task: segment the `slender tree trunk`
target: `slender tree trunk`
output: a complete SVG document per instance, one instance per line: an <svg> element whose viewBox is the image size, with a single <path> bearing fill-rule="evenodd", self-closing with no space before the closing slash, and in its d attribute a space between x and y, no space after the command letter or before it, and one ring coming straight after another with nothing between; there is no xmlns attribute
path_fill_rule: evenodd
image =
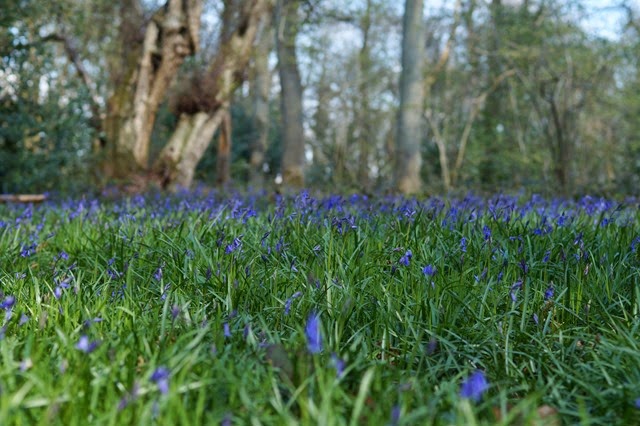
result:
<svg viewBox="0 0 640 426"><path fill-rule="evenodd" d="M217 154L217 159L216 182L218 186L223 186L229 182L231 177L230 169L231 157L232 135L231 115L229 110L225 110L223 114L219 135L219 140Z"/></svg>
<svg viewBox="0 0 640 426"><path fill-rule="evenodd" d="M420 192L422 183L420 175L422 163L420 148L422 139L422 113L424 101L424 94L422 68L424 53L424 47L423 0L406 0L403 27L402 56L402 71L400 79L400 104L396 145L395 186L401 193L408 194Z"/></svg>
<svg viewBox="0 0 640 426"><path fill-rule="evenodd" d="M281 165L284 185L301 188L304 184L305 145L303 126L302 99L302 86L297 61L295 46L299 23L298 18L299 0L279 0L276 16L277 28L277 44L278 66L281 88L281 102L283 125L283 155Z"/></svg>
<svg viewBox="0 0 640 426"><path fill-rule="evenodd" d="M273 46L273 34L271 18L271 14L266 14L260 28L257 36L258 42L255 50L253 68L251 89L253 102L253 110L256 132L251 149L249 180L254 187L261 187L264 183L264 173L263 169L265 161L265 155L268 143L269 131L269 95L271 84L271 74L269 66L269 55Z"/></svg>
<svg viewBox="0 0 640 426"><path fill-rule="evenodd" d="M123 44L122 73L118 75L118 83L113 94L108 101L108 109L104 127L107 140L111 145L110 174L117 178L128 177L147 170L150 139L158 107L185 57L194 54L199 42L198 37L202 5L201 0L168 0L165 6L157 11L144 27L139 4L131 0L122 0L122 28ZM143 28L145 33L139 34L139 28Z"/></svg>
<svg viewBox="0 0 640 426"><path fill-rule="evenodd" d="M503 99L505 95L501 85L495 91L489 92L482 115L482 131L484 147L484 155L480 165L480 181L491 189L506 177L500 172L501 168L498 164L498 156L501 150L500 141L503 137L498 131L497 127L503 117ZM492 0L490 7L492 28L489 41L488 64L487 87L491 86L493 82L502 72L502 66L499 52L501 39L503 6L501 0Z"/></svg>
<svg viewBox="0 0 640 426"><path fill-rule="evenodd" d="M326 157L333 143L330 139L330 134L329 130L332 128L329 113L329 103L332 97L332 91L327 76L327 66L324 60L319 64L320 70L320 75L315 90L317 94L317 106L313 116L313 125L312 129L314 134L313 155L314 164L335 168L335 164L330 164L330 159Z"/></svg>
<svg viewBox="0 0 640 426"><path fill-rule="evenodd" d="M369 156L371 140L370 119L371 121L368 81L371 74L371 65L372 61L371 56L369 40L371 24L372 0L367 0L365 13L361 19L362 41L362 45L358 57L360 76L360 80L358 86L360 104L357 111L359 156L358 161L358 180L361 188L367 191L370 185L369 170Z"/></svg>
<svg viewBox="0 0 640 426"><path fill-rule="evenodd" d="M182 187L187 188L191 186L196 167L210 143L215 132L229 112L230 98L243 79L243 71L247 64L261 19L270 12L273 5L271 0L229 1L225 5L225 18L223 22L221 46L204 77L192 80L188 93L181 95L185 102L175 134L161 152L153 167L153 174L160 182L162 187L172 190ZM193 104L192 98L197 98L200 103ZM223 149L230 152L230 144Z"/></svg>

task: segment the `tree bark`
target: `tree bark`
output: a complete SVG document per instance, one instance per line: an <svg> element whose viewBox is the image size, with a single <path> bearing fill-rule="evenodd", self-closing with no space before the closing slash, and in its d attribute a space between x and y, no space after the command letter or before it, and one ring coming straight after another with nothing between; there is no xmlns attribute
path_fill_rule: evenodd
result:
<svg viewBox="0 0 640 426"><path fill-rule="evenodd" d="M244 70L247 64L261 19L270 12L273 5L272 0L230 1L225 3L225 17L221 34L221 45L204 78L193 80L188 92L182 96L189 101L191 97L199 97L200 104L189 104L190 110L182 113L176 130L170 141L162 150L153 167L153 174L164 188L172 190L191 187L196 167L210 143L215 132L229 110L231 96L244 78ZM230 144L224 149L230 152Z"/></svg>
<svg viewBox="0 0 640 426"><path fill-rule="evenodd" d="M367 0L365 12L361 19L362 45L359 52L358 59L360 75L360 80L358 84L359 100L359 107L357 111L359 156L358 161L358 179L360 187L367 192L370 186L369 169L369 156L371 140L371 132L370 119L371 121L368 81L370 77L372 64L370 43L369 43L371 24L372 0Z"/></svg>
<svg viewBox="0 0 640 426"><path fill-rule="evenodd" d="M264 184L264 173L263 169L264 165L269 133L269 95L271 84L271 74L269 66L269 55L273 46L273 35L271 17L269 12L263 20L257 35L258 42L255 50L253 67L252 72L252 83L250 87L253 101L253 117L256 130L256 135L253 141L251 149L249 178L250 184L256 187L262 187Z"/></svg>
<svg viewBox="0 0 640 426"><path fill-rule="evenodd" d="M489 188L494 188L496 184L503 181L506 177L501 171L497 158L502 148L500 140L505 138L502 134L505 130L498 132L497 127L504 116L503 99L505 95L504 91L501 85L488 94L482 114L482 127L484 147L484 155L480 165L480 181ZM503 9L502 0L492 0L490 6L491 32L489 38L488 64L487 87L491 87L492 83L502 72L502 62L500 57L501 37L503 22Z"/></svg>
<svg viewBox="0 0 640 426"><path fill-rule="evenodd" d="M232 133L231 115L229 110L225 110L223 114L219 135L217 155L216 185L225 186L231 179L230 167L231 159Z"/></svg>
<svg viewBox="0 0 640 426"><path fill-rule="evenodd" d="M422 68L424 53L424 47L423 0L406 0L403 27L402 54L402 71L400 79L400 103L396 147L395 182L396 189L405 194L419 193L422 185L420 174L422 163L420 148L422 139L422 114L424 99L424 94Z"/></svg>
<svg viewBox="0 0 640 426"><path fill-rule="evenodd" d="M283 126L283 155L281 164L283 184L291 187L300 188L304 186L305 144L303 126L302 99L302 85L297 63L295 44L299 25L298 18L298 12L299 4L298 0L279 0L276 16L277 30L277 46L278 66L281 88L281 102Z"/></svg>
<svg viewBox="0 0 640 426"><path fill-rule="evenodd" d="M113 177L123 178L147 171L150 139L158 108L172 80L186 57L195 53L199 42L198 36L202 6L201 0L168 0L164 8L159 9L147 24L142 37L137 36L138 28L143 27L139 4L130 0L122 0L123 73L118 77L119 82L108 102L105 129L107 140L111 144L110 173Z"/></svg>
<svg viewBox="0 0 640 426"><path fill-rule="evenodd" d="M193 114L181 114L176 129L162 151L159 158L160 162L154 167L154 174L161 187L171 192L175 192L181 189L188 189L193 179L197 165L208 147L225 114L227 113L225 109L219 109L215 114L200 112Z"/></svg>

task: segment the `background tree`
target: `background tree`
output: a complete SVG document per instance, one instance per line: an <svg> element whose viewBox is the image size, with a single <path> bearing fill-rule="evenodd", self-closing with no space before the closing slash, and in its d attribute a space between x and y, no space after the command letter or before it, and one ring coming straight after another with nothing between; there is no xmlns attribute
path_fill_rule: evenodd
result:
<svg viewBox="0 0 640 426"><path fill-rule="evenodd" d="M270 54L273 48L274 38L272 14L266 14L258 30L256 46L254 50L253 61L250 71L250 87L253 104L252 109L255 126L255 133L251 147L249 170L249 183L255 187L263 187L264 180L265 155L269 140L271 72L269 61Z"/></svg>
<svg viewBox="0 0 640 426"><path fill-rule="evenodd" d="M420 146L422 142L423 92L422 68L424 51L424 39L423 4L422 0L406 0L403 25L402 54L402 73L400 79L400 101L398 119L395 161L395 184L399 191L406 194L416 193L421 190L421 170L422 162Z"/></svg>
<svg viewBox="0 0 640 426"><path fill-rule="evenodd" d="M281 90L281 102L283 129L283 153L281 166L283 181L287 186L300 187L304 186L305 141L303 123L302 96L302 85L298 68L298 63L296 51L296 39L299 27L299 0L278 0L276 14L276 39L278 62L278 68Z"/></svg>
<svg viewBox="0 0 640 426"><path fill-rule="evenodd" d="M176 98L174 109L179 118L176 130L160 153L153 168L155 177L160 181L162 187L174 190L180 187L187 188L191 185L196 168L218 127L223 124L222 137L225 143L229 143L231 137L229 108L231 95L244 78L245 70L261 20L271 11L272 3L268 0L253 0L248 2L229 0L225 3L220 44L217 55L213 59L206 72L196 71ZM227 179L229 172L228 165L230 150L229 146L218 152L218 169L223 181Z"/></svg>
<svg viewBox="0 0 640 426"><path fill-rule="evenodd" d="M107 173L116 177L127 177L147 170L149 159L149 145L156 114L169 86L186 57L194 54L199 45L199 35L202 6L201 0L168 0L164 6L156 10L150 19L145 18L142 7L138 0L120 0L120 59L112 71L113 93L108 100L104 131L111 154L107 162Z"/></svg>

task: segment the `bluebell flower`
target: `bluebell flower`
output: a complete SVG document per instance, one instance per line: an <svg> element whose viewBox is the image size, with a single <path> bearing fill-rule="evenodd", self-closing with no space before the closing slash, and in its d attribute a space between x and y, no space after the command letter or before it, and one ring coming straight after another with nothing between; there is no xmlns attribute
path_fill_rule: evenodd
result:
<svg viewBox="0 0 640 426"><path fill-rule="evenodd" d="M316 354L322 352L322 341L319 316L315 313L312 312L309 317L307 321L305 330L307 341L308 349L311 354Z"/></svg>
<svg viewBox="0 0 640 426"><path fill-rule="evenodd" d="M554 297L554 288L551 284L545 291L544 298L544 300L548 300Z"/></svg>
<svg viewBox="0 0 640 426"><path fill-rule="evenodd" d="M2 309L6 311L10 311L13 307L15 304L15 300L16 302L15 296L11 295L9 295L5 297L5 298L0 304L0 309Z"/></svg>
<svg viewBox="0 0 640 426"><path fill-rule="evenodd" d="M161 281L163 274L162 267L158 267L154 274L154 279L157 281Z"/></svg>
<svg viewBox="0 0 640 426"><path fill-rule="evenodd" d="M492 234L490 228L486 225L484 225L482 229L484 238L485 241L489 241L491 238Z"/></svg>
<svg viewBox="0 0 640 426"><path fill-rule="evenodd" d="M164 366L160 366L154 371L150 379L150 380L156 384L159 390L163 394L167 394L169 390L169 379L170 373L168 369Z"/></svg>
<svg viewBox="0 0 640 426"><path fill-rule="evenodd" d="M460 391L460 396L463 398L467 398L471 399L476 402L480 401L483 395L489 387L489 384L483 372L478 370L470 376L462 383Z"/></svg>
<svg viewBox="0 0 640 426"><path fill-rule="evenodd" d="M405 266L409 266L411 258L412 258L412 252L411 250L407 250L404 255L400 258L399 263Z"/></svg>
<svg viewBox="0 0 640 426"><path fill-rule="evenodd" d="M181 311L180 307L177 305L173 305L171 311L172 319L175 320L179 315Z"/></svg>
<svg viewBox="0 0 640 426"><path fill-rule="evenodd" d="M332 353L331 356L332 361L334 366L336 370L336 374L337 378L341 378L344 374L345 364L345 362L334 353Z"/></svg>
<svg viewBox="0 0 640 426"><path fill-rule="evenodd" d="M634 402L634 404L635 408L640 409L640 398L636 398Z"/></svg>
<svg viewBox="0 0 640 426"><path fill-rule="evenodd" d="M394 405L391 412L391 420L390 424L391 426L395 426L399 424L401 413L401 407L398 405Z"/></svg>
<svg viewBox="0 0 640 426"><path fill-rule="evenodd" d="M19 325L21 326L25 324L29 321L29 316L23 313L19 321Z"/></svg>
<svg viewBox="0 0 640 426"><path fill-rule="evenodd" d="M96 341L90 341L88 337L86 335L82 335L79 340L77 344L75 345L76 349L77 349L86 354L88 354L92 352L96 349L100 342Z"/></svg>
<svg viewBox="0 0 640 426"><path fill-rule="evenodd" d="M519 280L512 285L510 293L512 301L515 302L516 300L516 291L520 290L522 288L523 282L520 280Z"/></svg>
<svg viewBox="0 0 640 426"><path fill-rule="evenodd" d="M223 332L225 337L231 337L230 327L227 321L223 325Z"/></svg>
<svg viewBox="0 0 640 426"><path fill-rule="evenodd" d="M232 243L226 246L225 251L226 254L230 254L234 252L239 249L242 245L242 240L241 242L242 234L241 236L234 239Z"/></svg>
<svg viewBox="0 0 640 426"><path fill-rule="evenodd" d="M466 253L467 251L467 239L464 237L462 237L460 241L460 246L461 252Z"/></svg>
<svg viewBox="0 0 640 426"><path fill-rule="evenodd" d="M434 266L430 264L428 265L427 265L422 268L422 272L425 276L429 277L433 277L436 273L437 272L437 268Z"/></svg>
<svg viewBox="0 0 640 426"><path fill-rule="evenodd" d="M284 314L284 315L288 315L290 313L291 305L294 299L298 298L298 297L302 296L302 294L299 290L298 292L296 292L289 298L285 301Z"/></svg>

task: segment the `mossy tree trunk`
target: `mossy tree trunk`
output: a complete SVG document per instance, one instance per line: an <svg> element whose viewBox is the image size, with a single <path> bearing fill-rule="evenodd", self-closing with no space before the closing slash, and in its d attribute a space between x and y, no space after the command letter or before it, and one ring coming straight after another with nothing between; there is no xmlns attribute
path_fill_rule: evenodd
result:
<svg viewBox="0 0 640 426"><path fill-rule="evenodd" d="M186 57L195 53L199 42L198 37L202 7L202 0L168 0L166 4L155 13L145 26L139 2L131 0L123 0L121 5L122 15L121 21L122 55L120 66L121 71L115 73L114 79L116 83L114 91L108 102L104 130L111 153L104 159L108 162L107 172L111 177L126 178L147 171L151 134L158 108L172 80Z"/></svg>
<svg viewBox="0 0 640 426"><path fill-rule="evenodd" d="M200 75L196 74L176 101L175 112L179 114L179 120L176 130L168 144L164 147L154 164L152 171L154 178L160 182L162 188L172 190L191 187L196 167L210 144L216 131L228 115L231 97L235 89L242 83L257 31L264 16L270 12L273 6L272 0L226 0L225 5L221 42L218 52L206 72ZM230 121L225 149L230 156Z"/></svg>

